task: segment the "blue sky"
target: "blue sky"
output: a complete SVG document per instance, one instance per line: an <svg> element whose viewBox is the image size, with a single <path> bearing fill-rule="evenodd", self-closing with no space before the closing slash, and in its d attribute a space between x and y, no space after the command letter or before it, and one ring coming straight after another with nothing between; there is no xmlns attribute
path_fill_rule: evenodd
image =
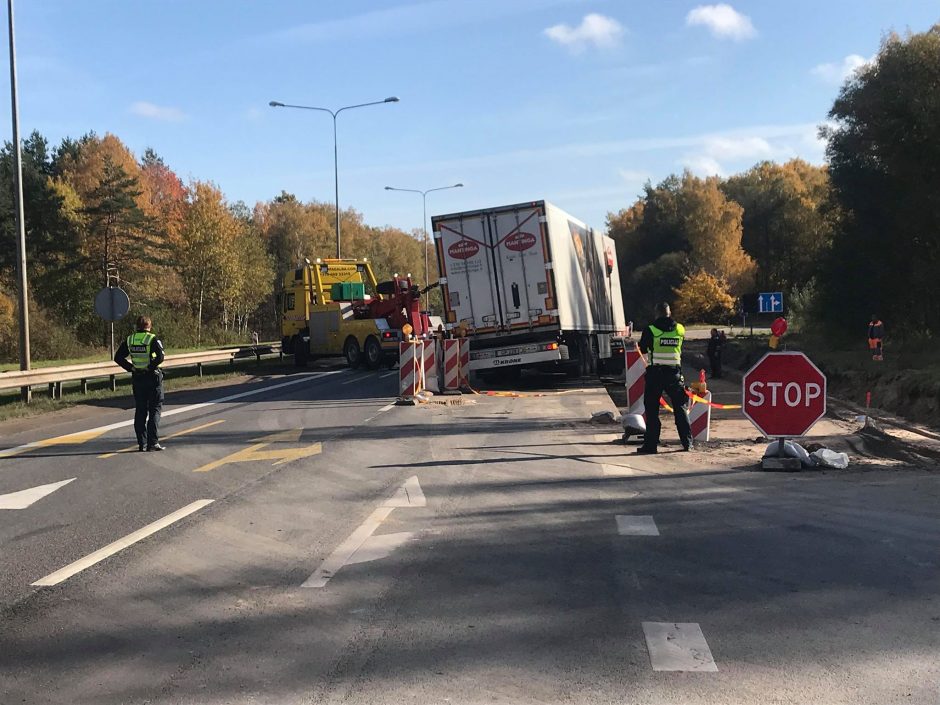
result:
<svg viewBox="0 0 940 705"><path fill-rule="evenodd" d="M17 0L16 15L22 132L38 129L53 142L90 131L115 133L138 154L152 146L181 177L214 180L231 200L264 201L287 189L303 199L333 200L332 128L328 114L267 107L270 100L335 108L397 95L402 102L345 112L339 118L340 204L361 210L370 224L421 227L420 196L384 191L384 185L424 189L463 181L465 188L430 195L429 214L546 198L596 227L603 227L606 213L632 204L647 177L655 182L687 166L697 173L735 173L764 158L823 160L823 149L815 136L847 71L874 55L885 31L923 31L940 19L940 4L934 0L806 0L730 2L593 0L274 0L264 3L245 0ZM3 124L5 140L11 133L8 116ZM9 95L6 73L0 89Z"/></svg>

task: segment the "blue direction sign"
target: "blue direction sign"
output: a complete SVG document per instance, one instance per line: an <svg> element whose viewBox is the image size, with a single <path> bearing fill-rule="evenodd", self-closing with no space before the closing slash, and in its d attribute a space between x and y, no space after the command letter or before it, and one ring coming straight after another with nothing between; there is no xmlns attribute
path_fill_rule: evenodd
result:
<svg viewBox="0 0 940 705"><path fill-rule="evenodd" d="M759 293L759 313L783 313L783 296L782 292L773 292L769 293Z"/></svg>

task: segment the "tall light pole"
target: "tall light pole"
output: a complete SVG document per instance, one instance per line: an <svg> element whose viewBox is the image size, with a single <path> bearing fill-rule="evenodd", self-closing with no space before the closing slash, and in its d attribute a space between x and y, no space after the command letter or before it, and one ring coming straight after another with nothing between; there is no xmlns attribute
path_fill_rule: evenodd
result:
<svg viewBox="0 0 940 705"><path fill-rule="evenodd" d="M31 365L28 312L28 299L26 259L25 224L22 181L22 161L19 131L18 102L16 73L13 0L8 1L11 103L12 117L12 132L14 167L15 213L18 232L18 252L17 263L18 285L20 370L29 370ZM30 387L24 387L21 391L24 401L29 401Z"/></svg>
<svg viewBox="0 0 940 705"><path fill-rule="evenodd" d="M327 108L282 103L278 101L270 101L269 106L274 107L280 107L319 111L329 113L333 119L334 153L335 208L335 227L336 233L337 259L341 258L340 211L338 191L338 154L337 131L337 117L342 111L381 104L400 102L398 97L392 96L380 101L376 101L342 107L334 111Z"/></svg>
<svg viewBox="0 0 940 705"><path fill-rule="evenodd" d="M429 278L428 239L426 206L427 200L427 194L432 192L464 187L464 183L458 183L453 185L440 187L424 190L401 188L386 186L384 190L391 191L397 191L415 193L422 195L423 205L423 227L425 251L425 286L430 285Z"/></svg>

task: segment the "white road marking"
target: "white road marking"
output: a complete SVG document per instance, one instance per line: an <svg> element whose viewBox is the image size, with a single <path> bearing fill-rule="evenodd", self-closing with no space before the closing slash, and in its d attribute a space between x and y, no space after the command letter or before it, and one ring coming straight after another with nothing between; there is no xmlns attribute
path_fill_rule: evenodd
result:
<svg viewBox="0 0 940 705"><path fill-rule="evenodd" d="M393 404L389 404L377 410L381 413L388 411L396 407L394 403Z"/></svg>
<svg viewBox="0 0 940 705"><path fill-rule="evenodd" d="M392 371L379 375L380 378L384 378L389 377L398 373L398 370L392 370Z"/></svg>
<svg viewBox="0 0 940 705"><path fill-rule="evenodd" d="M628 536L659 536L660 534L652 516L646 515L615 515L619 535Z"/></svg>
<svg viewBox="0 0 940 705"><path fill-rule="evenodd" d="M166 527L203 508L215 501L210 499L203 499L194 502L84 557L32 583L33 586L53 586L94 565Z"/></svg>
<svg viewBox="0 0 940 705"><path fill-rule="evenodd" d="M304 588L317 588L324 587L335 574L341 569L387 517L394 511L394 507L386 507L382 506L372 512L366 520L324 560L314 573L300 586Z"/></svg>
<svg viewBox="0 0 940 705"><path fill-rule="evenodd" d="M345 565L375 560L386 556L413 536L409 531L385 536L372 537L373 533L397 507L419 507L426 506L426 499L420 487L417 476L412 476L396 490L395 494L386 500L367 517L365 521L330 554L301 586L303 588L320 588L326 586L330 579ZM357 560L356 556L360 550L364 551Z"/></svg>
<svg viewBox="0 0 940 705"><path fill-rule="evenodd" d="M356 376L340 383L342 385L346 385L365 380L371 377L371 374L366 374L362 375Z"/></svg>
<svg viewBox="0 0 940 705"><path fill-rule="evenodd" d="M352 565L383 559L387 557L399 547L413 538L414 532L400 532L398 533L386 534L375 536L370 536L354 553L345 564Z"/></svg>
<svg viewBox="0 0 940 705"><path fill-rule="evenodd" d="M673 623L643 622L642 626L646 640L653 671L673 671L718 672L717 667L701 629L698 623Z"/></svg>
<svg viewBox="0 0 940 705"><path fill-rule="evenodd" d="M38 448L64 444L81 443L99 436L109 431L130 426L134 423L133 418L100 427L48 439L33 442L0 451L0 458L9 457ZM326 371L326 372L306 373L295 379L266 387L253 389L213 400L162 412L162 418L164 418L205 408L221 403L256 395L282 388L299 384L318 378L339 373L336 371Z"/></svg>
<svg viewBox="0 0 940 705"><path fill-rule="evenodd" d="M426 498L420 486L417 476L413 476L407 479L391 498L387 499L381 506L385 507L422 507L426 506Z"/></svg>
<svg viewBox="0 0 940 705"><path fill-rule="evenodd" d="M0 509L10 509L17 510L27 508L39 500L73 481L76 478L71 478L63 481L42 485L8 494L0 495Z"/></svg>

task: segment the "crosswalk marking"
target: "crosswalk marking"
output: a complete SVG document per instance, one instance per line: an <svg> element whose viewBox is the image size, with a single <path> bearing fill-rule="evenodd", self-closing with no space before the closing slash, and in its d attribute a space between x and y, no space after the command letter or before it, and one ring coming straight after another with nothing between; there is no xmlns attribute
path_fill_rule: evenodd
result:
<svg viewBox="0 0 940 705"><path fill-rule="evenodd" d="M646 640L652 668L656 671L718 672L717 667L703 633L698 623L643 622L642 626Z"/></svg>
<svg viewBox="0 0 940 705"><path fill-rule="evenodd" d="M615 515L619 535L628 536L659 536L660 534L657 526L652 516L644 515Z"/></svg>

